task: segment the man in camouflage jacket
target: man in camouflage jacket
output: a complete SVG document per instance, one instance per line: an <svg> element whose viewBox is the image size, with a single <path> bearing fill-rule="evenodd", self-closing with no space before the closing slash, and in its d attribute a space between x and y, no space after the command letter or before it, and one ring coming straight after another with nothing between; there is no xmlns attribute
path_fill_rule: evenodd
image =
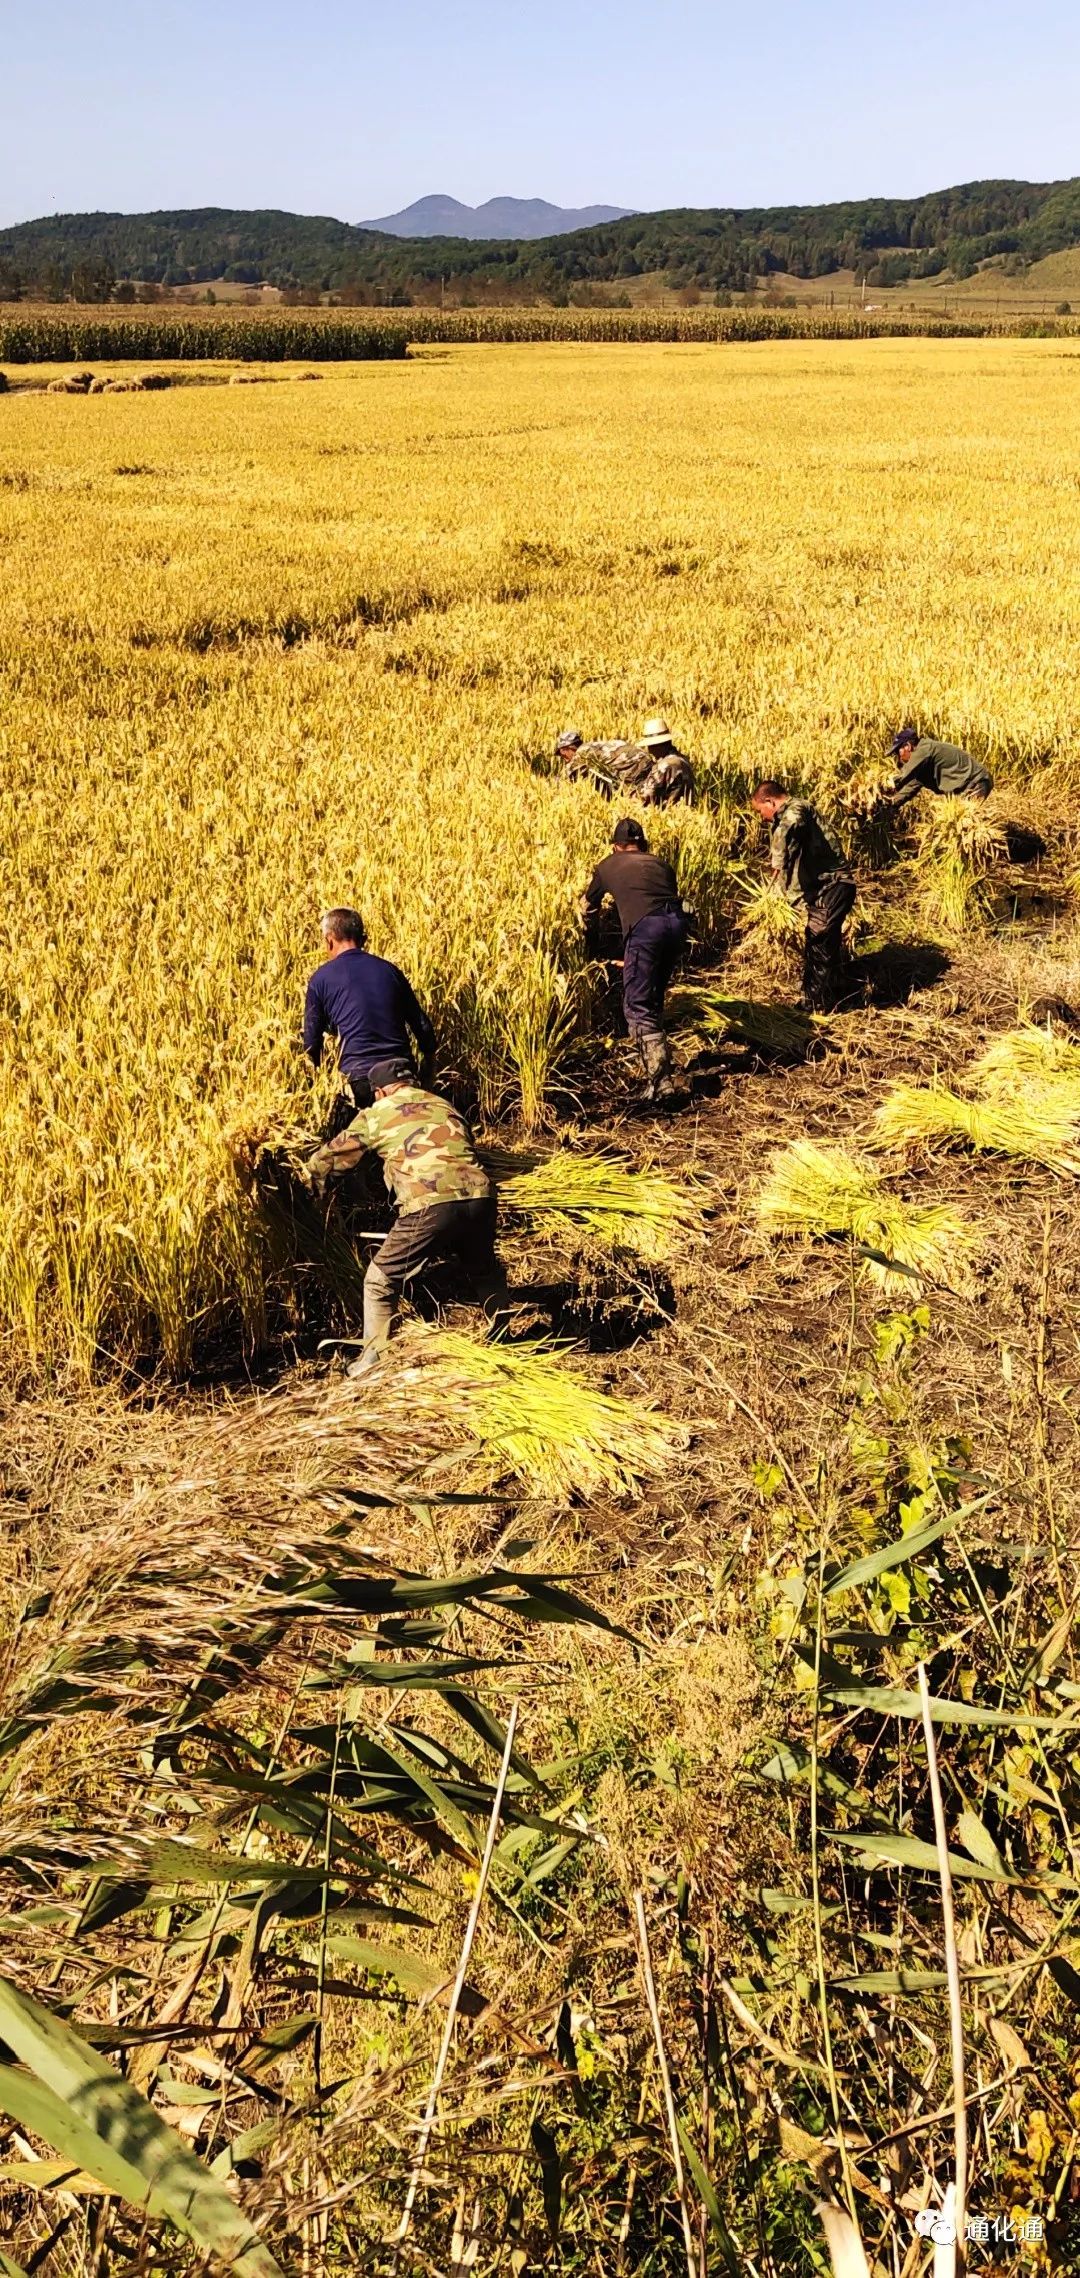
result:
<svg viewBox="0 0 1080 2278"><path fill-rule="evenodd" d="M416 1084L409 1064L393 1060L370 1069L374 1104L356 1114L345 1130L317 1150L305 1165L309 1182L321 1197L330 1180L356 1167L367 1151L377 1154L399 1212L396 1222L368 1267L364 1281L363 1352L349 1374L364 1374L377 1363L391 1333L402 1293L432 1262L449 1259L464 1269L490 1320L499 1320L506 1302L506 1275L495 1248L497 1208L493 1186L477 1157L467 1124L450 1103Z"/></svg>
<svg viewBox="0 0 1080 2278"><path fill-rule="evenodd" d="M855 900L856 886L846 857L810 803L791 798L782 785L771 779L760 784L751 797L754 809L770 827L770 865L777 885L805 923L803 981L803 1002L812 1010L831 1010L843 988L846 973L842 928Z"/></svg>
<svg viewBox="0 0 1080 2278"><path fill-rule="evenodd" d="M693 799L693 773L689 760L675 746L665 722L649 721L639 742L619 739L584 742L579 729L565 729L556 740L556 759L569 780L589 779L606 798L631 793L649 808Z"/></svg>

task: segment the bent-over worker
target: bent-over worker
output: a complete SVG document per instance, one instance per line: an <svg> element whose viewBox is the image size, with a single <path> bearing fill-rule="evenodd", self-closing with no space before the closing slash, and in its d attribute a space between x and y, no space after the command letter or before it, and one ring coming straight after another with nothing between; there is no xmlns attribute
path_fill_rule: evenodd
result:
<svg viewBox="0 0 1080 2278"><path fill-rule="evenodd" d="M693 799L694 785L693 769L688 758L675 744L666 720L658 717L646 721L640 740L650 755L651 769L639 791L644 804L659 807L675 803L688 803Z"/></svg>
<svg viewBox="0 0 1080 2278"><path fill-rule="evenodd" d="M775 880L791 906L804 917L803 1001L809 1010L831 1010L843 988L845 973L843 926L856 898L856 885L846 857L810 803L792 798L779 782L768 778L755 789L750 803L770 829L770 864Z"/></svg>
<svg viewBox="0 0 1080 2278"><path fill-rule="evenodd" d="M586 742L577 728L564 729L556 739L555 756L568 780L589 779L604 797L613 797L616 791L640 798L644 806L659 806L692 799L694 784L691 763L675 746L666 722L658 718L647 721L639 741L620 739Z"/></svg>
<svg viewBox="0 0 1080 2278"><path fill-rule="evenodd" d="M372 1067L391 1059L403 1060L414 1073L411 1039L415 1039L422 1082L431 1082L437 1036L406 977L395 965L366 951L364 922L356 911L341 907L327 911L320 922L327 957L308 982L303 1027L304 1048L316 1069L320 1065L325 1037L335 1033L340 1040L340 1072L356 1108L370 1103Z"/></svg>
<svg viewBox="0 0 1080 2278"><path fill-rule="evenodd" d="M644 1062L647 1100L672 1096L674 1089L670 1048L663 1024L665 991L688 939L688 921L673 868L650 851L640 822L626 817L615 824L611 853L599 863L580 904L590 948L596 945L601 907L608 897L614 901L624 938L623 1005L628 1031Z"/></svg>
<svg viewBox="0 0 1080 2278"><path fill-rule="evenodd" d="M416 1083L408 1059L392 1058L367 1069L374 1103L355 1115L345 1130L314 1152L305 1167L311 1184L321 1196L330 1180L354 1168L368 1151L379 1155L399 1216L371 1261L364 1276L363 1351L348 1373L364 1374L376 1364L390 1336L402 1293L435 1261L450 1261L463 1269L492 1324L503 1316L507 1292L506 1274L496 1251L497 1203L492 1183L477 1157L466 1121L451 1104Z"/></svg>
<svg viewBox="0 0 1080 2278"><path fill-rule="evenodd" d="M980 801L986 799L993 787L992 778L985 766L960 748L920 734L910 722L899 729L889 748L888 756L900 762L892 784L882 795L886 802L894 806L902 805L917 797L924 788L938 795L959 796Z"/></svg>

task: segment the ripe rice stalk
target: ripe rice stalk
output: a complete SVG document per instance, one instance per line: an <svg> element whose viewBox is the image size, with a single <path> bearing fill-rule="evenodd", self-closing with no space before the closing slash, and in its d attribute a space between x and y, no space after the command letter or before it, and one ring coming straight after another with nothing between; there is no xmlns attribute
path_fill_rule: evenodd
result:
<svg viewBox="0 0 1080 2278"><path fill-rule="evenodd" d="M528 1170L503 1177L499 1185L500 1202L510 1211L527 1217L541 1237L580 1230L592 1236L606 1248L627 1250L652 1263L664 1261L703 1234L703 1207L698 1195L653 1171L635 1171L616 1156L577 1154L568 1150L552 1154Z"/></svg>
<svg viewBox="0 0 1080 2278"><path fill-rule="evenodd" d="M688 1434L671 1419L595 1388L553 1347L486 1342L452 1330L417 1330L401 1340L384 1372L357 1388L356 1422L361 1431L378 1433L380 1408L390 1408L398 1430L403 1399L411 1429L433 1423L466 1434L486 1461L491 1479L514 1477L530 1492L558 1502L603 1492L621 1496L650 1478L668 1474Z"/></svg>
<svg viewBox="0 0 1080 2278"><path fill-rule="evenodd" d="M1012 1092L1007 1090L978 1099L966 1099L942 1086L894 1086L876 1112L873 1135L876 1146L910 1152L937 1141L966 1144L977 1152L988 1152L1036 1163L1068 1176L1080 1176L1080 1085L1063 1082L1057 1086L1048 1082Z"/></svg>
<svg viewBox="0 0 1080 2278"><path fill-rule="evenodd" d="M956 1287L976 1249L975 1231L959 1213L946 1206L917 1206L889 1193L878 1169L837 1147L825 1148L804 1139L776 1153L758 1203L759 1220L767 1230L788 1235L847 1236L863 1254L867 1272L886 1289L910 1291L913 1277Z"/></svg>
<svg viewBox="0 0 1080 2278"><path fill-rule="evenodd" d="M981 924L990 913L993 893L992 874L1001 863L1008 861L1008 839L1003 823L987 803L959 798L946 798L930 801L918 816L916 827L917 849L912 868L919 887L921 906L928 921L956 934Z"/></svg>
<svg viewBox="0 0 1080 2278"><path fill-rule="evenodd" d="M1072 1037L1050 1028L1028 1024L1007 1032L996 1039L972 1066L969 1076L978 1089L989 1092L1026 1088L1029 1084L1062 1079L1080 1086L1080 1044Z"/></svg>
<svg viewBox="0 0 1080 2278"><path fill-rule="evenodd" d="M770 878L736 874L734 878L739 898L739 929L742 940L763 945L783 944L801 940L804 930L804 920Z"/></svg>
<svg viewBox="0 0 1080 2278"><path fill-rule="evenodd" d="M668 1001L676 1018L707 1031L719 1040L744 1044L779 1058L803 1059L811 1045L828 1031L827 1017L806 1013L795 1007L728 998L716 990L684 988L671 992Z"/></svg>

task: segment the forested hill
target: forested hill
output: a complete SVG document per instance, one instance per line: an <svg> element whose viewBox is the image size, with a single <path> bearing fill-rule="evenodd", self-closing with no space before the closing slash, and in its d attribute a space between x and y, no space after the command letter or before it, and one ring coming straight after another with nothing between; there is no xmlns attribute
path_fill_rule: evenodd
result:
<svg viewBox="0 0 1080 2278"><path fill-rule="evenodd" d="M911 199L874 199L833 205L755 209L679 209L629 217L561 236L532 241L468 241L449 238L403 239L324 217L209 208L135 215L91 214L49 217L0 231L0 293L36 292L90 299L128 297L139 285L208 285L221 280L343 292L354 296L405 300L446 283L497 289L508 298L559 295L588 282L615 284L644 273L663 273L672 284L740 290L776 270L807 278L852 268L876 284L902 283L909 276L966 275L987 257L1013 254L1025 262L1080 242L1080 178L1056 183L978 182Z"/></svg>

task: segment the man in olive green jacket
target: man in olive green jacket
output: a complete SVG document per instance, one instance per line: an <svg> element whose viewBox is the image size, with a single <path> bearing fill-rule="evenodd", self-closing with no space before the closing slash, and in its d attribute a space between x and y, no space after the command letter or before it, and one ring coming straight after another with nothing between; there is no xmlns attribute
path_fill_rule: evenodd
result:
<svg viewBox="0 0 1080 2278"><path fill-rule="evenodd" d="M992 778L984 766L960 748L920 734L913 725L907 724L898 731L891 744L888 756L898 759L898 769L892 785L882 796L890 805L898 806L915 799L924 788L938 795L957 796L980 801L988 796L993 787Z"/></svg>

